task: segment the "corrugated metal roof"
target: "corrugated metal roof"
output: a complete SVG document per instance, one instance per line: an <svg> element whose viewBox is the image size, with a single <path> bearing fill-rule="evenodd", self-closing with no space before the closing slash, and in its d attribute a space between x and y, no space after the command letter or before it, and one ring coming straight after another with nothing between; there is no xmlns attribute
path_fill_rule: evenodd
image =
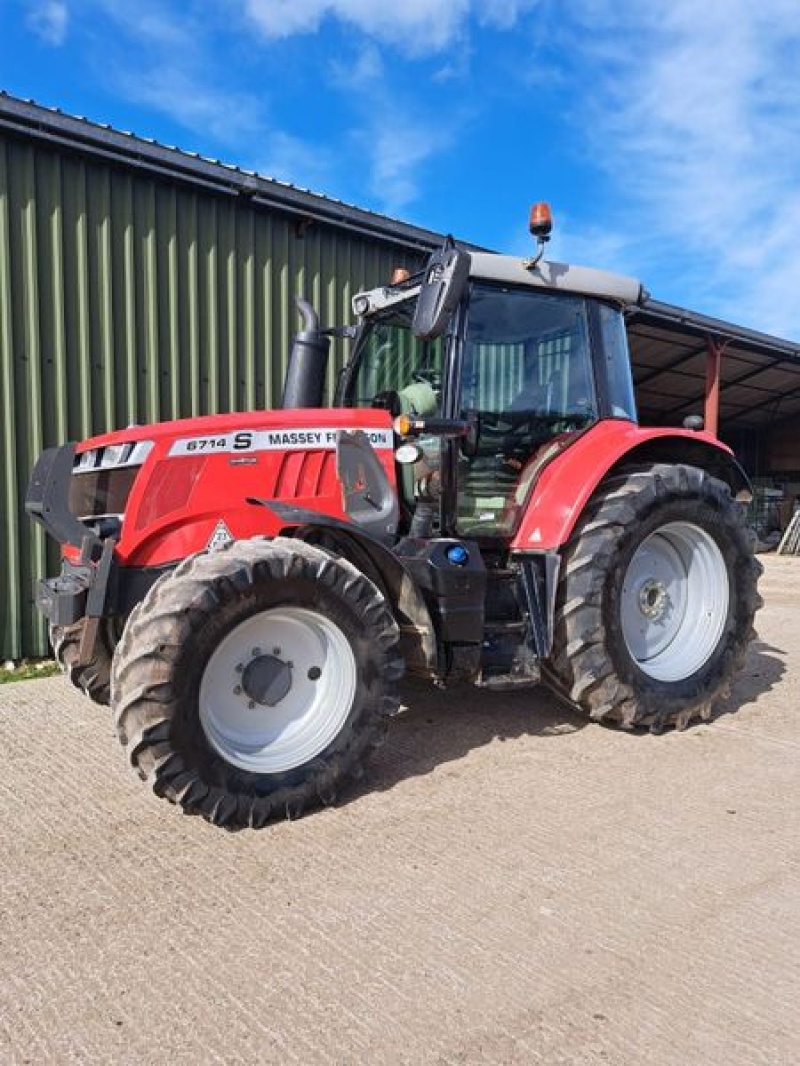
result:
<svg viewBox="0 0 800 1066"><path fill-rule="evenodd" d="M390 239L395 243L421 250L437 247L442 241L442 234L419 227L223 162L75 116L0 92L0 132L50 143L70 152L79 152L107 163L116 161L130 167L218 193L242 197L311 221L322 222L341 228Z"/></svg>
<svg viewBox="0 0 800 1066"><path fill-rule="evenodd" d="M643 423L680 424L686 415L702 413L708 343L713 341L722 350L721 367L720 424L725 430L764 428L776 422L800 415L800 344L766 334L672 305L649 299L643 306L631 309L628 318L628 331L639 412Z"/></svg>

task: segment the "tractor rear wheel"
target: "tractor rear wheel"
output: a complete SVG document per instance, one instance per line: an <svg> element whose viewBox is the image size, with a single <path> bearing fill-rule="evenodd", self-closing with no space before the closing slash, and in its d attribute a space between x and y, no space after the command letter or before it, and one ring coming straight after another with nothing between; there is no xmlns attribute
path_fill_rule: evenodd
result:
<svg viewBox="0 0 800 1066"><path fill-rule="evenodd" d="M761 602L756 586L760 570L739 510L726 484L699 468L683 465L659 465L606 480L593 496L564 551L557 595L553 650L549 673L557 688L594 719L626 726L647 725L656 732L671 724L683 729L694 717L710 718L714 701L728 691L732 677L742 665L753 630L753 617Z"/></svg>
<svg viewBox="0 0 800 1066"><path fill-rule="evenodd" d="M194 556L158 580L131 615L116 654L112 674L112 699L119 737L133 765L160 796L227 828L260 827L274 818L299 816L305 809L333 801L344 779L360 775L366 757L385 735L386 721L400 706L394 691L404 668L398 652L399 629L384 599L373 583L348 562L300 541L278 538L236 542L219 551Z"/></svg>
<svg viewBox="0 0 800 1066"><path fill-rule="evenodd" d="M49 639L58 663L73 685L99 705L109 706L110 700L110 678L113 650L116 640L108 622L101 620L100 627L92 656L89 662L84 664L79 662L79 653L84 630L88 620L84 618L72 624L65 626L50 625L49 630Z"/></svg>

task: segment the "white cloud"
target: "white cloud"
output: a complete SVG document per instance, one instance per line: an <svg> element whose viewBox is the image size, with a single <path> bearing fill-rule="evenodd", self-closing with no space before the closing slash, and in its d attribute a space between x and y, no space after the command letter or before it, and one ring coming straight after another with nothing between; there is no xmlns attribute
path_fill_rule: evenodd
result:
<svg viewBox="0 0 800 1066"><path fill-rule="evenodd" d="M419 195L419 169L434 155L449 146L449 141L421 122L416 122L409 117L395 114L383 114L390 121L383 121L382 115L378 115L371 131L367 132L370 166L370 186L374 196L378 199L381 210L391 215L397 215Z"/></svg>
<svg viewBox="0 0 800 1066"><path fill-rule="evenodd" d="M359 49L355 57L337 58L331 61L329 71L331 82L335 87L348 93L356 93L368 90L372 92L376 87L382 88L386 72L381 52L374 43L368 42Z"/></svg>
<svg viewBox="0 0 800 1066"><path fill-rule="evenodd" d="M92 0L93 5L106 14L132 39L151 47L170 50L173 56L192 51L202 34L203 24L195 20L190 7L173 12L167 4L158 0L137 0L136 4L127 0Z"/></svg>
<svg viewBox="0 0 800 1066"><path fill-rule="evenodd" d="M274 129L264 134L265 147L254 163L255 169L263 175L329 195L363 202L368 190L376 210L396 216L419 195L420 173L426 162L451 143L440 132L430 129L424 121L404 112L402 104L377 91L370 99L370 105L344 142L332 147L317 142L313 143L284 131ZM353 78L372 79L375 75L368 62L357 70L359 64L349 70ZM360 197L353 194L354 182L345 174L355 168L359 174ZM349 161L346 169L342 167L342 157ZM345 84L354 88L352 79Z"/></svg>
<svg viewBox="0 0 800 1066"><path fill-rule="evenodd" d="M224 89L225 73L218 71L211 54L211 18L201 19L193 5L177 6L163 0L137 0L136 5L127 0L84 0L87 11L106 16L112 22L113 32L102 55L108 81L119 95L162 114L196 134L208 152L208 139L235 149L263 133L262 103L253 93Z"/></svg>
<svg viewBox="0 0 800 1066"><path fill-rule="evenodd" d="M247 16L255 22L265 36L272 39L284 38L297 34L318 32L325 18L335 18L384 43L395 45L417 55L436 53L455 40L463 31L470 14L474 14L480 23L506 29L513 25L521 13L535 6L536 0L509 0L501 5L494 0L404 0L398 3L388 3L384 0L245 0L244 9Z"/></svg>
<svg viewBox="0 0 800 1066"><path fill-rule="evenodd" d="M27 16L26 25L47 44L56 47L60 46L65 42L68 28L69 15L66 3L62 0L45 0L33 4Z"/></svg>
<svg viewBox="0 0 800 1066"><path fill-rule="evenodd" d="M262 155L255 164L255 169L262 175L318 192L323 191L329 195L336 195L333 186L335 182L336 156L323 147L305 141L286 132L277 130L265 135L266 146Z"/></svg>
<svg viewBox="0 0 800 1066"><path fill-rule="evenodd" d="M599 219L596 224L589 226L575 224L569 215L558 215L555 221L555 230L552 242L552 258L571 263L590 265L599 269L611 270L635 276L641 264L634 261L629 243L623 235L611 229L605 228ZM531 255L534 247L533 238L529 236L527 255Z"/></svg>
<svg viewBox="0 0 800 1066"><path fill-rule="evenodd" d="M795 104L800 95L799 30L795 7L786 0L704 0L672 0L671 5L650 9L635 0L597 0L577 16L580 62L594 92L581 114L594 155L612 177L622 202L616 221L640 256L669 283L670 274L697 294L692 306L760 328L800 336L800 254L794 234L800 218L800 117Z"/></svg>
<svg viewBox="0 0 800 1066"><path fill-rule="evenodd" d="M374 198L377 209L390 215L397 215L419 195L422 168L431 158L449 148L461 121L450 112L446 126L431 119L425 106L415 105L408 86L397 89L393 87L379 47L369 40L359 48L354 58L339 58L330 65L331 83L353 102L356 117L348 140L358 159L359 172L367 174L366 186Z"/></svg>
<svg viewBox="0 0 800 1066"><path fill-rule="evenodd" d="M479 22L505 30L512 28L521 16L538 5L538 0L504 0L500 2L496 0L473 0L473 7Z"/></svg>
<svg viewBox="0 0 800 1066"><path fill-rule="evenodd" d="M245 93L232 93L215 89L187 71L176 68L156 67L148 71L117 75L117 85L121 92L129 98L163 113L187 128L224 144L236 145L260 132L262 128L257 101Z"/></svg>
<svg viewBox="0 0 800 1066"><path fill-rule="evenodd" d="M486 0L406 0L394 5L374 0L229 0L210 11L200 0L187 4L165 0L79 0L85 9L106 17L116 30L115 57L107 62L114 89L129 100L158 111L210 141L232 148L244 164L270 176L350 200L371 200L375 209L397 215L416 199L429 163L450 148L465 123L466 104L456 93L438 92L434 107L425 92L426 77L438 85L467 76L472 49L478 45L480 27L505 31L541 0L510 0L502 5ZM335 91L340 113L328 124L329 106L305 111L301 119L290 111L297 87L290 82L287 93L278 92L276 78L267 70L265 94L229 89L242 81L220 69L215 50L215 33L238 37L237 49L246 65L258 54L252 43L274 42L323 29L338 29L338 52L328 48L328 36L318 42L315 76L322 92ZM427 58L439 53L439 73L403 69L402 58ZM246 13L246 41L231 13ZM283 58L262 48L262 58ZM388 45L402 55L390 55Z"/></svg>

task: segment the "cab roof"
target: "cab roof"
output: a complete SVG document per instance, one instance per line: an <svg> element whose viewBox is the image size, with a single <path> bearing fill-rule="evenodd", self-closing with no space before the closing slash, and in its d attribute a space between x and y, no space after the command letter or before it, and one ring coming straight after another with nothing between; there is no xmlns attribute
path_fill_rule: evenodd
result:
<svg viewBox="0 0 800 1066"><path fill-rule="evenodd" d="M527 286L611 299L626 305L638 305L645 299L647 294L637 279L596 269L544 260L532 267L524 260L519 257L481 252L471 252L470 276L475 279L521 286Z"/></svg>
<svg viewBox="0 0 800 1066"><path fill-rule="evenodd" d="M647 292L637 279L592 268L542 260L535 265L519 257L487 252L470 251L470 279L596 297L613 300L627 307L641 305L647 298ZM419 292L421 275L416 275L407 281L395 286L383 286L356 294L353 299L354 312L360 316L374 313L417 296Z"/></svg>

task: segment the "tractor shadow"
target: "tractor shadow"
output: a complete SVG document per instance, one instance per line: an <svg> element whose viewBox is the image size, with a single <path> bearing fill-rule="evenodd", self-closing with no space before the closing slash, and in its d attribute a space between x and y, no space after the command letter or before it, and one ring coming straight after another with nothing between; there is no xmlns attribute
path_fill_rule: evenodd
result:
<svg viewBox="0 0 800 1066"><path fill-rule="evenodd" d="M730 695L717 706L712 720L735 713L749 705L757 703L759 699L781 683L786 672L786 652L757 638L750 646L744 668L737 676Z"/></svg>
<svg viewBox="0 0 800 1066"><path fill-rule="evenodd" d="M412 680L405 682L401 690L402 703L408 708L391 724L386 742L371 760L364 778L339 799L339 805L344 805L372 792L389 790L404 780L428 774L446 764L460 760L473 751L496 741L511 742L519 738L535 736L556 741L564 739L587 727L599 728L544 686L507 692L492 692L468 686L441 691L423 682ZM711 722L747 709L781 682L786 671L785 652L757 639L750 648L745 666L737 677L730 695L718 703ZM618 733L627 742L650 734L646 728Z"/></svg>

